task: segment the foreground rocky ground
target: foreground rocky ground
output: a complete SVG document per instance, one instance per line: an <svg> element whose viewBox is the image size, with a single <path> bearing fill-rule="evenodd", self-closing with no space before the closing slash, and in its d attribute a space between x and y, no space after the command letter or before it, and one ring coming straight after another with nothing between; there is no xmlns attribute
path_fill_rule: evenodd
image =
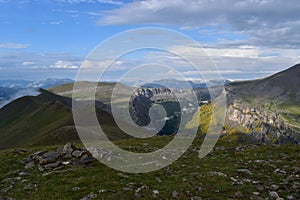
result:
<svg viewBox="0 0 300 200"><path fill-rule="evenodd" d="M161 170L145 174L126 174L109 168L95 160L88 151L70 144L57 147L42 147L34 149L19 149L0 151L0 199L80 199L84 200L95 199L218 199L300 199L300 146L248 145L238 145L228 141L220 141L211 153L203 159L198 159L198 152L200 145L200 141L196 141L182 157L171 165ZM117 143L122 147L134 151L152 151L166 144L170 138L166 137L159 137L139 142L135 140L128 140Z"/></svg>

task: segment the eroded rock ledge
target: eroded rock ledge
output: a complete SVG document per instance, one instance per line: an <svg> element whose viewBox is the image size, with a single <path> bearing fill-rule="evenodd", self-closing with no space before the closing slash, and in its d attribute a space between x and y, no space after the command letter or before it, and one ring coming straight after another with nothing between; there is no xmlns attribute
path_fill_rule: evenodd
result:
<svg viewBox="0 0 300 200"><path fill-rule="evenodd" d="M300 133L290 127L281 117L280 112L268 112L263 109L259 107L249 106L239 101L235 101L228 105L227 116L227 125L231 128L235 127L246 134L247 139L251 142L255 142L274 143L283 144L287 143L300 144Z"/></svg>

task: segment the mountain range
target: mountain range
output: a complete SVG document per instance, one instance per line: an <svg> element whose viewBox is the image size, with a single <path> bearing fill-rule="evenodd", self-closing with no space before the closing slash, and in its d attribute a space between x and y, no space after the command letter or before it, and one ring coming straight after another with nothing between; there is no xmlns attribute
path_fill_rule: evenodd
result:
<svg viewBox="0 0 300 200"><path fill-rule="evenodd" d="M264 143L277 143L282 144L287 143L300 144L300 92L299 88L300 84L300 64L266 78L252 81L226 82L227 105L228 107L227 116L222 137L239 142ZM70 141L79 141L72 117L71 102L73 83L60 84L46 90L42 88L37 96L25 96L17 99L0 109L0 149L20 147L25 146L48 145L63 143ZM98 83L102 86L97 89L96 97L97 101L96 106L98 120L103 124L105 131L110 138L116 140L129 137L117 127L113 118L110 112L110 97L116 83ZM198 101L205 100L209 100L209 94L206 87L198 87L193 90L197 93ZM95 84L88 82L80 82L82 89L82 94L81 99L85 98L83 91L88 92ZM9 90L2 90L8 94L13 93L14 87ZM214 84L211 88L217 88L219 84ZM157 88L157 85L153 85L148 88ZM143 101L137 102L143 107ZM123 85L121 86L128 89L129 86ZM209 104L205 104L207 111ZM146 101L150 104L154 102ZM144 112L144 110L138 112Z"/></svg>

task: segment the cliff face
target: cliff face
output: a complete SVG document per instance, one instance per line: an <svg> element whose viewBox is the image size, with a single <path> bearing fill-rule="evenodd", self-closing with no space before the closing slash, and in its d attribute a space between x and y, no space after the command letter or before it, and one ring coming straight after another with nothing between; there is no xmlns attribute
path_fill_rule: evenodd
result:
<svg viewBox="0 0 300 200"><path fill-rule="evenodd" d="M266 109L259 107L246 105L245 103L236 101L229 105L228 105L226 126L230 129L236 128L239 131L245 134L245 140L252 142L272 143L283 144L287 143L300 144L300 133L297 131L292 129L283 119L280 112L276 112L268 111Z"/></svg>
<svg viewBox="0 0 300 200"><path fill-rule="evenodd" d="M248 141L257 142L275 143L282 144L287 143L300 144L300 78L300 65L298 64L288 69L273 75L264 79L232 83L226 87L228 108L226 125L229 130L242 133Z"/></svg>

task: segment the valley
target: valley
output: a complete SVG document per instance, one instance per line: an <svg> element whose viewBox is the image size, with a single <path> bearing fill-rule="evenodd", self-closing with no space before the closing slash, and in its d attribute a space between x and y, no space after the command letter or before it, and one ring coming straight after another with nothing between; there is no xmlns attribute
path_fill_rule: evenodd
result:
<svg viewBox="0 0 300 200"><path fill-rule="evenodd" d="M192 91L181 89L169 90L165 88L141 87L132 94L129 101L130 117L137 124L144 126L150 123L149 109L153 106L157 105L165 107L167 115L163 129L153 137L137 139L124 133L117 125L112 115L112 105L126 107L126 91L133 90L130 86L120 84L121 92L119 97L110 101L116 83L99 83L97 89L92 82L79 82L80 89L72 95L73 83L64 84L47 89L39 89L39 95L21 97L0 109L0 199L22 199L29 197L33 199L109 199L163 199L281 199L299 199L300 190L299 149L300 140L299 123L299 101L300 93L299 88L300 64L264 79L243 82L226 83L227 110L225 124L219 140L213 150L205 158L199 159L198 153L208 129L210 123L217 123L217 116L221 113L212 113L213 104L210 100L210 95L219 96L221 90L219 85L214 85L210 88L193 88L199 105L199 110L189 110L190 102L185 102L185 111L193 113L194 117L184 123L185 127L198 129L195 140L184 155L169 166L157 171L144 174L130 174L118 172L94 160L83 146L77 133L72 114L72 98L76 99L77 109L90 110L91 92L96 91L96 100L95 107L97 118L107 137L122 149L134 152L153 152L169 143L177 132L178 126L183 115L178 102ZM40 155L30 168L26 167L29 162L23 162L40 151L56 155L56 159L49 161L49 166L42 165L45 169L41 170ZM71 143L77 145L70 151L73 156L67 157L58 150ZM119 117L129 129L134 129L120 113ZM183 94L180 98L174 97L175 93ZM80 165L76 164L86 159L89 161Z"/></svg>

